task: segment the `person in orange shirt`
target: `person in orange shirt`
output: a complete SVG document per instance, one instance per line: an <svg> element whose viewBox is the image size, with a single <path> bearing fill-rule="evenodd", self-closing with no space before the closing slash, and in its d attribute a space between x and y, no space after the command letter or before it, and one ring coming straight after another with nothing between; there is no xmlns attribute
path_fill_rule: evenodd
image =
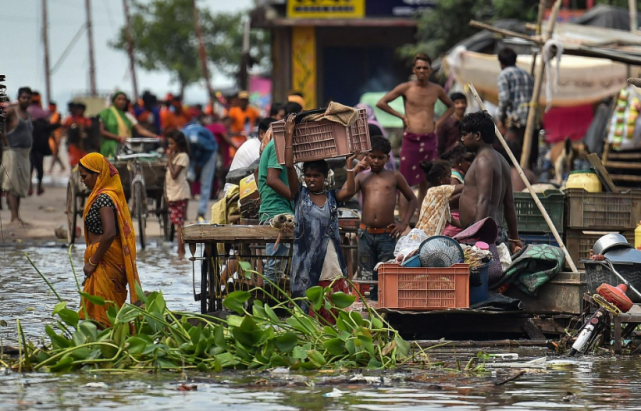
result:
<svg viewBox="0 0 641 411"><path fill-rule="evenodd" d="M68 107L72 115L65 119L63 125L67 138L67 144L69 163L71 168L75 167L79 162L81 158L88 154L88 144L87 144L89 132L93 121L85 116L86 105L83 103L77 103L71 102Z"/></svg>
<svg viewBox="0 0 641 411"><path fill-rule="evenodd" d="M161 109L160 114L161 127L164 132L174 129L181 130L191 119L189 112L182 104L182 98L179 96L174 96L171 94L167 94L165 104L165 106Z"/></svg>
<svg viewBox="0 0 641 411"><path fill-rule="evenodd" d="M228 116L232 119L232 123L230 129L232 135L232 139L238 147L247 140L247 136L253 129L256 122L260 115L258 111L254 108L249 106L249 94L245 91L241 91L238 95L239 105L229 109ZM230 155L233 159L234 154L235 156L236 149L230 146Z"/></svg>
<svg viewBox="0 0 641 411"><path fill-rule="evenodd" d="M58 128L52 132L51 136L49 140L49 145L53 156L49 172L51 174L56 163L60 165L62 171L64 172L66 169L63 163L59 157L59 149L61 141L62 133L62 129ZM50 121L51 124L61 124L62 117L60 113L57 109L57 106L55 102L52 101L49 103Z"/></svg>

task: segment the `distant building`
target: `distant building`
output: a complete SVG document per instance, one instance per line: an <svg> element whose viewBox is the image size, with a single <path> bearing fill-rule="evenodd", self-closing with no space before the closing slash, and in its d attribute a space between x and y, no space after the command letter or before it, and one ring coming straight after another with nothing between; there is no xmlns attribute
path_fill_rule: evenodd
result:
<svg viewBox="0 0 641 411"><path fill-rule="evenodd" d="M304 93L307 108L325 106L331 100L350 105L356 105L364 92L388 91L400 82L407 80L410 72L406 61L397 54L398 47L415 41L417 21L415 17L417 12L432 7L437 0L260 0L251 14L251 27L269 30L272 37L273 89L273 101L285 101L288 93L293 90Z"/></svg>

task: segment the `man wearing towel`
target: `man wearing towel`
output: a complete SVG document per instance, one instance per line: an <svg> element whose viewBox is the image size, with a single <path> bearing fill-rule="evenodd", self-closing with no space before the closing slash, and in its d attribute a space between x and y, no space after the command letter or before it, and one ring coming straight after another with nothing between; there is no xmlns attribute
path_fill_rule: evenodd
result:
<svg viewBox="0 0 641 411"><path fill-rule="evenodd" d="M18 103L7 108L5 131L2 143L3 147L2 160L0 167L0 184L2 191L6 191L11 215L11 223L22 223L19 214L20 199L26 197L29 189L31 171L30 154L33 140L32 133L33 129L31 119L27 111L32 101L32 92L30 88L24 87L18 90Z"/></svg>
<svg viewBox="0 0 641 411"><path fill-rule="evenodd" d="M450 118L454 111L454 105L441 86L429 81L429 77L432 72L431 59L427 54L419 54L414 57L413 72L416 79L399 85L383 97L377 104L378 108L403 120L404 130L400 156L400 172L405 178L410 186L419 185L418 203L420 207L428 189L425 176L419 166L420 161L431 161L436 157L437 147L437 141L436 132L442 122ZM440 99L447 107L446 111L436 122L434 118L435 103ZM389 104L401 95L404 101L405 115L394 110ZM403 196L399 208L402 212L406 209Z"/></svg>

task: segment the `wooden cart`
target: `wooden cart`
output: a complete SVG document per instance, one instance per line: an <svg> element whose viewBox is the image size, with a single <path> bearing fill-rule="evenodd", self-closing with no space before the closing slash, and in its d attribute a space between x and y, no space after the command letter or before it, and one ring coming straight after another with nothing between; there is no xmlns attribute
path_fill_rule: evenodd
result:
<svg viewBox="0 0 641 411"><path fill-rule="evenodd" d="M263 282L261 277L255 274L248 275L237 262L248 263L251 269L262 274L268 260L264 252L265 244L275 243L280 232L270 226L254 225L221 225L195 224L184 227L183 238L192 253L192 261L201 260L200 279L200 286L196 287L195 268L193 274L193 290L195 300L201 302L201 314L223 310L222 301L229 292L243 289L247 291L259 286L274 295L279 294L278 290ZM357 260L347 256L357 247L344 235L355 230L356 224L350 219L339 219L339 225L343 242L343 252L346 256L349 276L353 275ZM276 264L281 264L283 275L276 280L279 288L288 292L290 288L288 277L291 264L292 246L287 257L268 257ZM293 234L281 234L280 243L292 244ZM203 244L202 256L196 257L197 244ZM261 298L258 294L255 298Z"/></svg>

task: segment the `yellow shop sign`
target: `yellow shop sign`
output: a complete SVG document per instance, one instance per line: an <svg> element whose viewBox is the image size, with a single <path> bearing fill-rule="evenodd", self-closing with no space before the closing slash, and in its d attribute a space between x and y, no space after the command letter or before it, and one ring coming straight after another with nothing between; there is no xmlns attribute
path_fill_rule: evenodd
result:
<svg viewBox="0 0 641 411"><path fill-rule="evenodd" d="M364 16L365 12L365 0L288 0L288 5L287 10L289 18L359 18Z"/></svg>

